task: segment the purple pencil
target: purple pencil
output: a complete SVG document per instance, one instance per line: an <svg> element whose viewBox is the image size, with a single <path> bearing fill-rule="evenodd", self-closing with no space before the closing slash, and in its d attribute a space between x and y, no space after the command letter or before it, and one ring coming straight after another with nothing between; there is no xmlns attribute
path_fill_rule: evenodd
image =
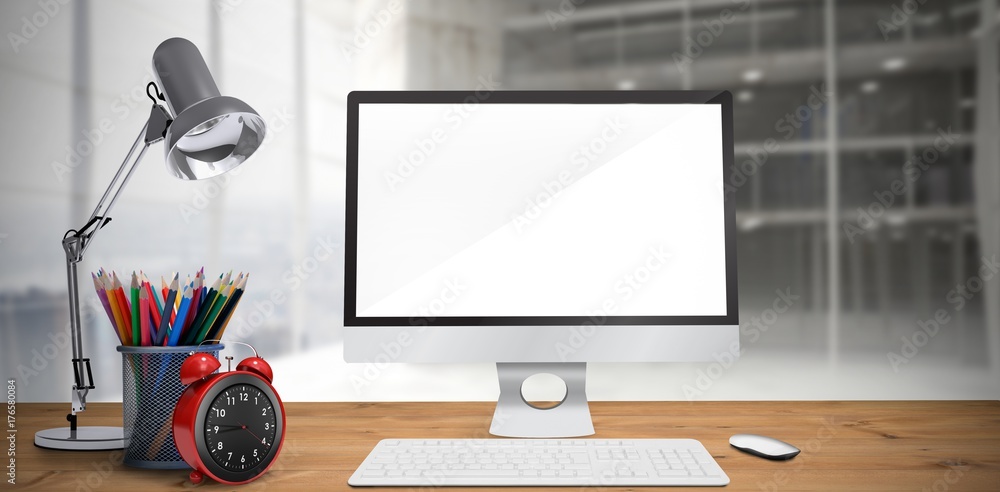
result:
<svg viewBox="0 0 1000 492"><path fill-rule="evenodd" d="M125 343L121 339L119 328L116 324L113 312L106 292L101 282L98 280L97 275L92 273L92 278L94 283L95 289L108 316L117 338L124 344Z"/></svg>

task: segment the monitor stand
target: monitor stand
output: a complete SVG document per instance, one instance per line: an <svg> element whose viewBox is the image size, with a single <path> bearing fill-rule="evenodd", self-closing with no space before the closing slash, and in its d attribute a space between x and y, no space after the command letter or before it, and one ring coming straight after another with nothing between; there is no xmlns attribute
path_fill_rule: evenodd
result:
<svg viewBox="0 0 1000 492"><path fill-rule="evenodd" d="M490 430L491 435L505 437L532 438L556 438L589 436L595 433L586 396L586 363L497 363L500 393ZM548 373L557 376L566 384L566 395L562 402L551 408L538 408L527 402L522 393L522 384L527 378L540 373Z"/></svg>

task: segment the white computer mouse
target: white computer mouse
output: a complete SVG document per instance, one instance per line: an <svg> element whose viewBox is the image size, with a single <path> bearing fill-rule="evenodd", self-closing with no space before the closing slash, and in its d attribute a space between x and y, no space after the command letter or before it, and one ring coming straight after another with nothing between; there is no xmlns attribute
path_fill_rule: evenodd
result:
<svg viewBox="0 0 1000 492"><path fill-rule="evenodd" d="M749 434L735 434L730 439L730 445L739 450L761 457L774 460L787 460L792 458L801 453L799 449L785 442L772 438L764 436Z"/></svg>

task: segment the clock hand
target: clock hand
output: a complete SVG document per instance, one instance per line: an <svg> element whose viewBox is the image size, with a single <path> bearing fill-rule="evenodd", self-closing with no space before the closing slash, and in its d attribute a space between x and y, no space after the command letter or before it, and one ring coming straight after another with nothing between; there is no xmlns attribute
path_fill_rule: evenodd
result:
<svg viewBox="0 0 1000 492"><path fill-rule="evenodd" d="M243 425L241 424L243 429L247 430L249 433L259 441L261 441L261 438L260 438L251 430L245 425ZM265 443L265 445L269 447L271 445Z"/></svg>
<svg viewBox="0 0 1000 492"><path fill-rule="evenodd" d="M236 430L241 430L245 427L241 425L223 424L219 424L214 426L222 429L216 432L219 433L230 432Z"/></svg>

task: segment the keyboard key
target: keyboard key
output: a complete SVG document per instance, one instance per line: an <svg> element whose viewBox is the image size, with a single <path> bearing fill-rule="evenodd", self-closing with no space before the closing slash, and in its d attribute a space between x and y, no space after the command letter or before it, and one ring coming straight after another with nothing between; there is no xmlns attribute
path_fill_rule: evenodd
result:
<svg viewBox="0 0 1000 492"><path fill-rule="evenodd" d="M448 470L443 472L442 472L440 476L447 477L515 477L519 476L519 472L513 470L509 471L503 470L491 470L487 472L475 470Z"/></svg>
<svg viewBox="0 0 1000 492"><path fill-rule="evenodd" d="M669 476L689 476L687 470L657 470L657 474L662 477Z"/></svg>

